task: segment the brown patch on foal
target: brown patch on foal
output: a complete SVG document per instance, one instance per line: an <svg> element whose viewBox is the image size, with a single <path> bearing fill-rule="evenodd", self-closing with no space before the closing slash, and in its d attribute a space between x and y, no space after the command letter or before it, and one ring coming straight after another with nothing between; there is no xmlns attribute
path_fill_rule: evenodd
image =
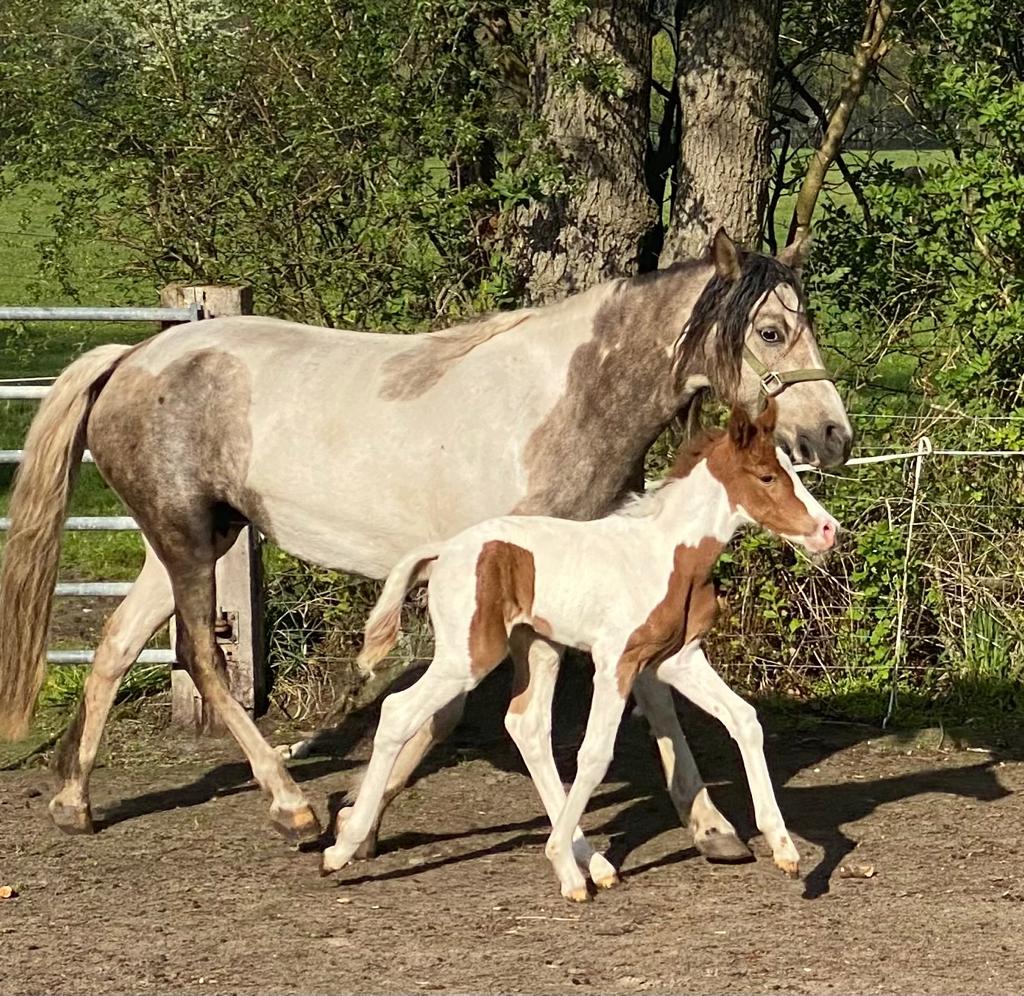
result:
<svg viewBox="0 0 1024 996"><path fill-rule="evenodd" d="M617 666L618 689L623 698L627 695L638 672L649 665L657 665L679 651L685 645L707 631L714 619L718 603L710 573L722 549L722 542L706 536L696 547L682 544L675 548L673 570L669 577L666 593L644 621L630 635Z"/></svg>
<svg viewBox="0 0 1024 996"><path fill-rule="evenodd" d="M492 316L444 330L410 337L415 341L411 347L389 358L383 365L383 381L378 395L385 400L412 400L419 397L441 380L450 366L474 349L498 335L518 326L532 316L532 311L522 310Z"/></svg>
<svg viewBox="0 0 1024 996"><path fill-rule="evenodd" d="M535 564L532 552L514 544L493 539L482 546L477 562L476 607L470 624L469 649L473 674L480 677L495 667L506 656L510 627L517 623L525 623L537 628L533 619ZM550 627L541 619L540 624L550 633ZM525 683L529 675L517 678Z"/></svg>

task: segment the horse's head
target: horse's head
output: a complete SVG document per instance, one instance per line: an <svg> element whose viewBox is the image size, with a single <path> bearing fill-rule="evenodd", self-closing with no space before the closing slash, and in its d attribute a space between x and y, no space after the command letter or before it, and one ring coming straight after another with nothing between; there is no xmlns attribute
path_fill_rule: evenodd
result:
<svg viewBox="0 0 1024 996"><path fill-rule="evenodd" d="M824 552L833 546L838 532L838 523L805 488L785 454L775 443L777 404L771 397L763 412L752 420L740 406L734 407L726 434L708 455L709 470L724 484L732 504L742 519L756 524L814 553Z"/></svg>
<svg viewBox="0 0 1024 996"><path fill-rule="evenodd" d="M824 467L840 465L848 459L854 433L839 395L822 363L799 277L809 240L803 237L774 257L741 251L721 228L710 244L709 255L714 269L677 344L677 362L683 363L702 348L712 388L724 401L741 406L754 417L769 398L778 400L776 440L795 460Z"/></svg>

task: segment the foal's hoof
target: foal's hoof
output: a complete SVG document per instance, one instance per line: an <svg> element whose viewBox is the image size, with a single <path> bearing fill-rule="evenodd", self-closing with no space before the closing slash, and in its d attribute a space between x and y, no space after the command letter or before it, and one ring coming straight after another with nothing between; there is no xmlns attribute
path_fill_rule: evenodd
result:
<svg viewBox="0 0 1024 996"><path fill-rule="evenodd" d="M340 870L348 864L350 859L345 855L343 851L338 849L338 845L334 845L325 849L321 854L319 870L321 877L326 877Z"/></svg>
<svg viewBox="0 0 1024 996"><path fill-rule="evenodd" d="M697 850L711 863L743 863L753 860L753 854L734 832L723 833L714 828L694 835L694 844Z"/></svg>
<svg viewBox="0 0 1024 996"><path fill-rule="evenodd" d="M619 884L620 880L615 869L602 854L595 852L591 858L587 869L590 877L597 888L602 889L611 889Z"/></svg>
<svg viewBox="0 0 1024 996"><path fill-rule="evenodd" d="M321 832L321 827L315 812L308 805L295 810L271 809L271 822L274 829L292 844L298 844L314 842L319 839Z"/></svg>
<svg viewBox="0 0 1024 996"><path fill-rule="evenodd" d="M799 878L799 860L794 860L778 857L773 860L777 867L781 869L787 876L794 879Z"/></svg>
<svg viewBox="0 0 1024 996"><path fill-rule="evenodd" d="M571 902L578 903L588 902L591 898L590 894L585 885L584 886L571 888L562 890L563 897Z"/></svg>
<svg viewBox="0 0 1024 996"><path fill-rule="evenodd" d="M93 834L95 830L89 806L77 807L64 804L52 799L48 807L50 816L54 824L64 833L73 835L82 834Z"/></svg>
<svg viewBox="0 0 1024 996"><path fill-rule="evenodd" d="M359 846L353 855L353 860L369 860L375 858L377 854L377 828L374 827ZM353 806L346 806L338 810L335 819L335 841L340 840L345 826L353 811Z"/></svg>

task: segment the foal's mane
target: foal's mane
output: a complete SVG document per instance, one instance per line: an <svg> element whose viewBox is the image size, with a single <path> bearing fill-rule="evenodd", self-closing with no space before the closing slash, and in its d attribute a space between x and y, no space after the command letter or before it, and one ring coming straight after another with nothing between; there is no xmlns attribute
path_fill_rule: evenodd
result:
<svg viewBox="0 0 1024 996"><path fill-rule="evenodd" d="M711 330L718 323L719 333L715 351L707 356L710 378L721 393L731 393L736 387L740 376L746 332L751 309L760 298L781 283L793 288L799 300L803 301L802 285L796 271L770 256L746 251L740 253L740 275L734 282L724 279L716 272L704 288L682 330L679 354L679 367L684 370L703 348Z"/></svg>
<svg viewBox="0 0 1024 996"><path fill-rule="evenodd" d="M702 459L706 459L711 449L725 436L725 430L718 427L702 429L694 436L683 441L680 445L675 460L665 476L645 492L631 494L615 513L635 517L642 517L655 514L660 506L665 488L687 477Z"/></svg>

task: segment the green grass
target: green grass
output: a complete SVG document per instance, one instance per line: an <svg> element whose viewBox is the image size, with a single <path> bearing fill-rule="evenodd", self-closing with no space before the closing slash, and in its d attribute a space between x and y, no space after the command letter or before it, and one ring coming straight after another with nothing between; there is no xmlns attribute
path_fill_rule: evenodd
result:
<svg viewBox="0 0 1024 996"><path fill-rule="evenodd" d="M914 166L925 168L948 157L950 152L944 150L910 150L852 151L844 153L844 160L852 173L868 161L886 161L901 169ZM848 207L851 211L860 212L852 190L843 178L839 168L833 165L827 174L817 207L819 212L823 203ZM774 222L777 243L780 247L786 243L789 225L797 198L797 190L781 195L776 207ZM800 150L799 158L803 163L812 150ZM792 174L787 179L792 180Z"/></svg>
<svg viewBox="0 0 1024 996"><path fill-rule="evenodd" d="M52 189L41 185L20 189L0 199L0 305L116 305L154 303L155 293L146 293L112 272L118 256L106 245L75 250L64 273L56 273L43 250L44 241L52 235L55 195ZM135 342L153 333L153 326L87 323L0 323L0 379L55 375L85 350L106 342ZM142 542L136 534L68 534L63 547L61 577L66 580L132 579L142 564ZM122 504L106 486L94 467L85 465L72 497L70 515L125 514ZM34 402L0 401L0 449L19 449L37 406ZM0 515L6 514L14 468L0 465ZM0 533L0 549L5 537Z"/></svg>

